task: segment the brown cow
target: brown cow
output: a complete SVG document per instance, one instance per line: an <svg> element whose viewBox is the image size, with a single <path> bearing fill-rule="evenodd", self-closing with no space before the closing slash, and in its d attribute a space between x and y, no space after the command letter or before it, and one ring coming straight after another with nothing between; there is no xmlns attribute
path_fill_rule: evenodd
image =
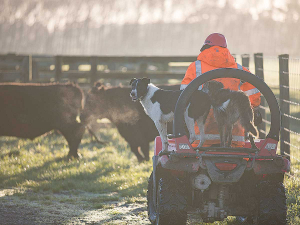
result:
<svg viewBox="0 0 300 225"><path fill-rule="evenodd" d="M132 152L136 155L138 161L149 160L149 143L153 141L158 134L157 130L152 120L146 115L142 106L139 102L132 102L130 95L131 87L113 87L109 88L104 86L97 82L96 85L91 89L87 95L84 110L81 116L81 120L88 124L95 121L97 119L107 118L114 124L115 124L120 134L129 144ZM167 89L179 89L179 85L175 85L173 86L163 86ZM142 154L137 150L140 147ZM172 125L167 127L171 129Z"/></svg>
<svg viewBox="0 0 300 225"><path fill-rule="evenodd" d="M12 136L22 138L27 138L32 140L37 137L54 129L59 131L66 139L69 145L69 152L68 156L78 157L77 149L81 141L85 128L84 124L80 123L76 119L82 109L83 93L81 89L76 84L31 84L9 83L2 83L0 86L0 105L2 106L0 112L0 136Z"/></svg>

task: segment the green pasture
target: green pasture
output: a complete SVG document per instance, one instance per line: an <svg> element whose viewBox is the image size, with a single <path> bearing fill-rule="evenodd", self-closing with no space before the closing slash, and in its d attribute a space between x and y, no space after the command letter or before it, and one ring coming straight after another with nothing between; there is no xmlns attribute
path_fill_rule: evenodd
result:
<svg viewBox="0 0 300 225"><path fill-rule="evenodd" d="M65 216L61 220L61 224L71 224L69 215L79 216L83 212L110 210L111 214L119 214L114 209L115 205L111 202L123 202L134 205L135 203L144 204L143 212L137 215L143 218L147 217L146 206L147 181L152 169L152 162L138 163L135 157L131 152L126 142L120 137L115 128L102 129L99 132L102 140L109 142L105 147L92 142L89 135L84 136L79 151L82 158L70 160L65 157L68 152L68 146L63 137L55 133L38 138L33 141L7 137L0 137L0 204L11 204L12 200L16 204L26 201L26 205L38 206L42 209L47 209L52 206L56 208L60 207ZM300 173L286 175L285 183L287 190L288 216L290 224L300 224ZM216 222L213 224L238 224L233 216L222 222ZM82 210L77 215L72 207ZM113 220L104 224L117 224ZM190 222L190 224L202 224L198 222Z"/></svg>

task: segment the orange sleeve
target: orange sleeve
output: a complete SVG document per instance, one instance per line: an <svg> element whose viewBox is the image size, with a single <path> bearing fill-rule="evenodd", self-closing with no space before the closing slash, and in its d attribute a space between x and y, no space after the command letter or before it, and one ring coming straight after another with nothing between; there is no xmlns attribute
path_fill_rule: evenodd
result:
<svg viewBox="0 0 300 225"><path fill-rule="evenodd" d="M251 84L247 82L246 82L241 85L240 89L248 95L251 105L254 108L259 106L261 102L261 94L257 88Z"/></svg>
<svg viewBox="0 0 300 225"><path fill-rule="evenodd" d="M259 106L261 102L261 94L257 88L251 84L247 82L245 82L241 85L240 89L245 92L247 93L249 90L250 94L248 94L249 99L252 107L254 108ZM244 70L251 73L246 67L243 67L243 71Z"/></svg>

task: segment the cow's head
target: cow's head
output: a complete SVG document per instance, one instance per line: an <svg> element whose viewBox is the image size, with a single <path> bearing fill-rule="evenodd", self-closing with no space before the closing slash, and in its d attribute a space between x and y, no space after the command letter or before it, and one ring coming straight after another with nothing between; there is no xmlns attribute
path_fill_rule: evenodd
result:
<svg viewBox="0 0 300 225"><path fill-rule="evenodd" d="M134 78L130 81L130 86L131 84L132 88L130 95L133 101L141 100L147 93L148 91L148 84L150 83L150 79L149 78L145 78L139 79Z"/></svg>

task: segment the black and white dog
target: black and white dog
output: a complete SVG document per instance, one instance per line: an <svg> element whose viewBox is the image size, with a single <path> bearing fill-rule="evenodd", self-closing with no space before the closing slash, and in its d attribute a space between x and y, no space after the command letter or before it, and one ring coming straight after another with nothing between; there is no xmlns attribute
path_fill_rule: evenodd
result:
<svg viewBox="0 0 300 225"><path fill-rule="evenodd" d="M182 91L175 91L163 90L150 83L150 79L146 78L140 79L135 78L130 81L130 85L132 85L132 89L130 94L133 101L139 100L144 108L147 115L153 120L160 135L163 144L162 148L162 152L166 152L168 148L167 131L167 123L173 120L174 116L174 112L177 101ZM190 100L185 111L184 117L185 121L189 134L189 139L190 143L196 140L200 140L198 147L201 147L205 141L204 128L205 121L209 112L211 105L209 95L201 91L195 91ZM196 135L194 128L195 122L196 120L200 131L200 135Z"/></svg>
<svg viewBox="0 0 300 225"><path fill-rule="evenodd" d="M220 135L221 147L230 147L232 140L232 133L233 125L239 120L241 124L245 130L245 138L247 138L249 132L256 136L258 132L256 128L253 123L253 113L248 96L244 92L240 91L235 91L227 89L224 89L224 85L220 82L216 81L210 81L205 83L203 87L203 91L207 93L210 97L214 114L218 127Z"/></svg>

